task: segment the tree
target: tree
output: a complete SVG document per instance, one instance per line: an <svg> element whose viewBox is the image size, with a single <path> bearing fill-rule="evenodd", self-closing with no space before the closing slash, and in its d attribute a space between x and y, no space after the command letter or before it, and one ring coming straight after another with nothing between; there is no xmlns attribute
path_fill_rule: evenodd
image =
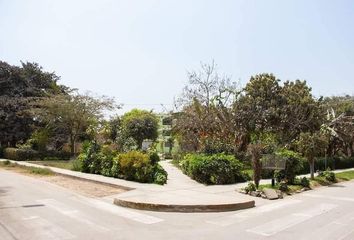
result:
<svg viewBox="0 0 354 240"><path fill-rule="evenodd" d="M29 111L32 102L36 99L46 97L50 95L63 94L67 91L67 87L58 84L59 77L53 73L46 72L36 63L22 63L21 67L13 66L0 61L0 143L3 147L9 145L15 147L18 142L25 142L31 135L34 129L36 122L31 115Z"/></svg>
<svg viewBox="0 0 354 240"><path fill-rule="evenodd" d="M261 177L261 173L262 167L261 160L264 148L264 146L260 143L252 143L248 145L248 153L251 157L252 164L253 170L253 179L256 186L256 188L258 188Z"/></svg>
<svg viewBox="0 0 354 240"><path fill-rule="evenodd" d="M158 136L158 120L155 114L151 112L144 110L134 109L129 112L125 113L122 118L122 126L125 138L131 137L136 141L138 149L142 149L142 144L145 139L147 139L155 141Z"/></svg>
<svg viewBox="0 0 354 240"><path fill-rule="evenodd" d="M311 93L311 88L307 86L306 81L295 80L297 81L286 81L281 89L281 93L284 103L281 107L281 115L280 130L279 132L284 143L288 143L297 138L301 132L305 132L309 131L311 132L318 131L321 127L324 122L325 113L324 110L321 106L322 102L321 98L318 100L313 97Z"/></svg>
<svg viewBox="0 0 354 240"><path fill-rule="evenodd" d="M281 119L281 108L284 103L284 100L281 94L281 87L278 82L281 81L271 74L264 73L257 75L251 77L249 82L246 85L241 96L233 103L232 109L234 129L238 129L238 137L239 151L246 151L248 143L251 143L251 136L253 139L253 143L258 142L263 132L272 133L278 132Z"/></svg>
<svg viewBox="0 0 354 240"><path fill-rule="evenodd" d="M56 129L58 128L65 129L68 134L68 136L71 148L71 154L74 155L76 151L75 149L75 145L80 135L84 133L91 124L96 124L103 115L103 110L112 110L117 107L114 103L113 99L110 99L106 97L93 97L88 94L81 94L73 93L69 95L58 95L43 99L37 102L33 111L40 121L44 122L52 129Z"/></svg>
<svg viewBox="0 0 354 240"><path fill-rule="evenodd" d="M323 106L327 112L327 117L325 125L331 134L331 137L329 147L327 151L328 155L332 156L336 154L342 154L346 155L350 157L354 155L354 96L345 95L347 96L336 96L324 99Z"/></svg>
<svg viewBox="0 0 354 240"><path fill-rule="evenodd" d="M177 138L182 149L186 151L200 151L209 153L216 152L234 152L234 142L235 136L229 108L238 92L235 83L230 81L229 76L220 76L217 71L216 65L213 61L211 64L201 64L201 69L198 71L192 71L188 73L189 81L184 90L181 96L178 100L182 107L173 130Z"/></svg>
<svg viewBox="0 0 354 240"><path fill-rule="evenodd" d="M312 133L308 132L304 132L300 134L299 138L297 141L297 148L300 153L308 160L310 167L311 179L314 179L314 173L315 169L314 168L315 158L318 157L322 156L325 154L328 144L328 137L319 131Z"/></svg>

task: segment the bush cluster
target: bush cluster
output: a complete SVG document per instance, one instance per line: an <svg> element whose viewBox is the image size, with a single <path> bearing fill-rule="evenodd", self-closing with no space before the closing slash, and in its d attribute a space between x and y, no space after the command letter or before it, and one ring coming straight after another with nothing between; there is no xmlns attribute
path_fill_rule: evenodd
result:
<svg viewBox="0 0 354 240"><path fill-rule="evenodd" d="M64 152L52 151L48 151L40 152L32 149L22 148L5 148L3 151L3 157L7 159L19 161L34 160L66 160L70 159L70 153Z"/></svg>
<svg viewBox="0 0 354 240"><path fill-rule="evenodd" d="M257 190L256 185L252 182L248 182L247 186L244 188L244 190L247 194L253 191L256 191Z"/></svg>
<svg viewBox="0 0 354 240"><path fill-rule="evenodd" d="M106 176L145 183L150 183L165 184L167 180L167 173L158 163L159 159L158 155L155 153L148 154L137 151L131 151L126 153L118 154L115 152L104 147L101 148L98 144L93 143L83 147L83 153L80 154L78 158L79 163L75 163L75 168L79 169L83 172L103 175Z"/></svg>
<svg viewBox="0 0 354 240"><path fill-rule="evenodd" d="M309 188L310 186L310 182L308 178L304 177L302 179L301 177L300 184L301 185L304 187Z"/></svg>
<svg viewBox="0 0 354 240"><path fill-rule="evenodd" d="M4 157L4 158L12 160L21 161L36 159L39 159L40 157L40 156L39 152L31 149L27 149L11 148L5 148L3 153Z"/></svg>
<svg viewBox="0 0 354 240"><path fill-rule="evenodd" d="M336 178L335 173L329 170L329 169L325 170L327 171L319 172L318 176L321 177L326 178L324 179L330 182L336 182Z"/></svg>
<svg viewBox="0 0 354 240"><path fill-rule="evenodd" d="M275 171L274 176L278 183L282 182L280 181L285 181L289 184L294 184L295 179L296 175L300 174L303 168L303 164L304 160L299 153L290 150L282 149L278 151L275 154L281 157L286 159L286 165L285 169L281 170Z"/></svg>
<svg viewBox="0 0 354 240"><path fill-rule="evenodd" d="M187 154L184 158L180 163L181 168L183 172L192 178L201 183L208 184L230 184L238 182L243 182L251 179L247 174L243 172L243 164L232 155L227 155L222 153L220 154L213 154L209 155L203 154Z"/></svg>

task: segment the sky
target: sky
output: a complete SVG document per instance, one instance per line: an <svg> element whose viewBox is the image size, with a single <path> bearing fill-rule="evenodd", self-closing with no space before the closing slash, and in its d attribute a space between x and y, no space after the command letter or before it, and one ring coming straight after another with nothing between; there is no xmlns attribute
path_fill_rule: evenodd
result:
<svg viewBox="0 0 354 240"><path fill-rule="evenodd" d="M20 65L21 61L38 62L46 71L54 72L61 77L60 83L78 89L82 92L88 91L116 98L117 103L123 103L122 113L134 108L140 108L157 111L172 110L174 98L178 97L188 80L186 72L199 69L201 62L209 63L214 60L217 64L219 73L231 76L232 80L244 85L252 75L263 73L272 73L282 81L299 79L306 80L313 90L315 97L348 94L354 94L354 1L350 0L216 0L41 0L0 0L0 59L14 65Z"/></svg>

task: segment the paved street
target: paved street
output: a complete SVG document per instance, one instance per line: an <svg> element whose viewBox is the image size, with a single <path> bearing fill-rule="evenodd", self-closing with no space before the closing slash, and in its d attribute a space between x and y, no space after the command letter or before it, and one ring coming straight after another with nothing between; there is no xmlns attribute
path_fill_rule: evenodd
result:
<svg viewBox="0 0 354 240"><path fill-rule="evenodd" d="M322 188L277 201L260 201L256 208L235 212L213 213L168 213L141 211L123 208L113 205L110 197L98 199L88 198L47 182L10 172L0 170L0 240L17 239L49 240L54 239L186 239L319 239L354 239L354 182L348 182Z"/></svg>

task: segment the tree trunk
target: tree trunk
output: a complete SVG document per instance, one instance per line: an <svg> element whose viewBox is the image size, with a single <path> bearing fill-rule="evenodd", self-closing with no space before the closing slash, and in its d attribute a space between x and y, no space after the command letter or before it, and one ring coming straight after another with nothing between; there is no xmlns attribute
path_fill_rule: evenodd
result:
<svg viewBox="0 0 354 240"><path fill-rule="evenodd" d="M353 144L351 143L349 143L347 149L347 151L348 157L352 157L353 155Z"/></svg>
<svg viewBox="0 0 354 240"><path fill-rule="evenodd" d="M138 140L137 142L138 148L138 150L141 150L142 148L143 140Z"/></svg>
<svg viewBox="0 0 354 240"><path fill-rule="evenodd" d="M16 146L16 140L12 140L11 142L10 140L10 147L15 148Z"/></svg>
<svg viewBox="0 0 354 240"><path fill-rule="evenodd" d="M76 151L75 147L76 148L75 146L76 142L75 137L70 137L70 150L71 156L74 156L75 154L75 149Z"/></svg>
<svg viewBox="0 0 354 240"><path fill-rule="evenodd" d="M310 169L311 179L314 180L314 160L311 160L310 163Z"/></svg>

